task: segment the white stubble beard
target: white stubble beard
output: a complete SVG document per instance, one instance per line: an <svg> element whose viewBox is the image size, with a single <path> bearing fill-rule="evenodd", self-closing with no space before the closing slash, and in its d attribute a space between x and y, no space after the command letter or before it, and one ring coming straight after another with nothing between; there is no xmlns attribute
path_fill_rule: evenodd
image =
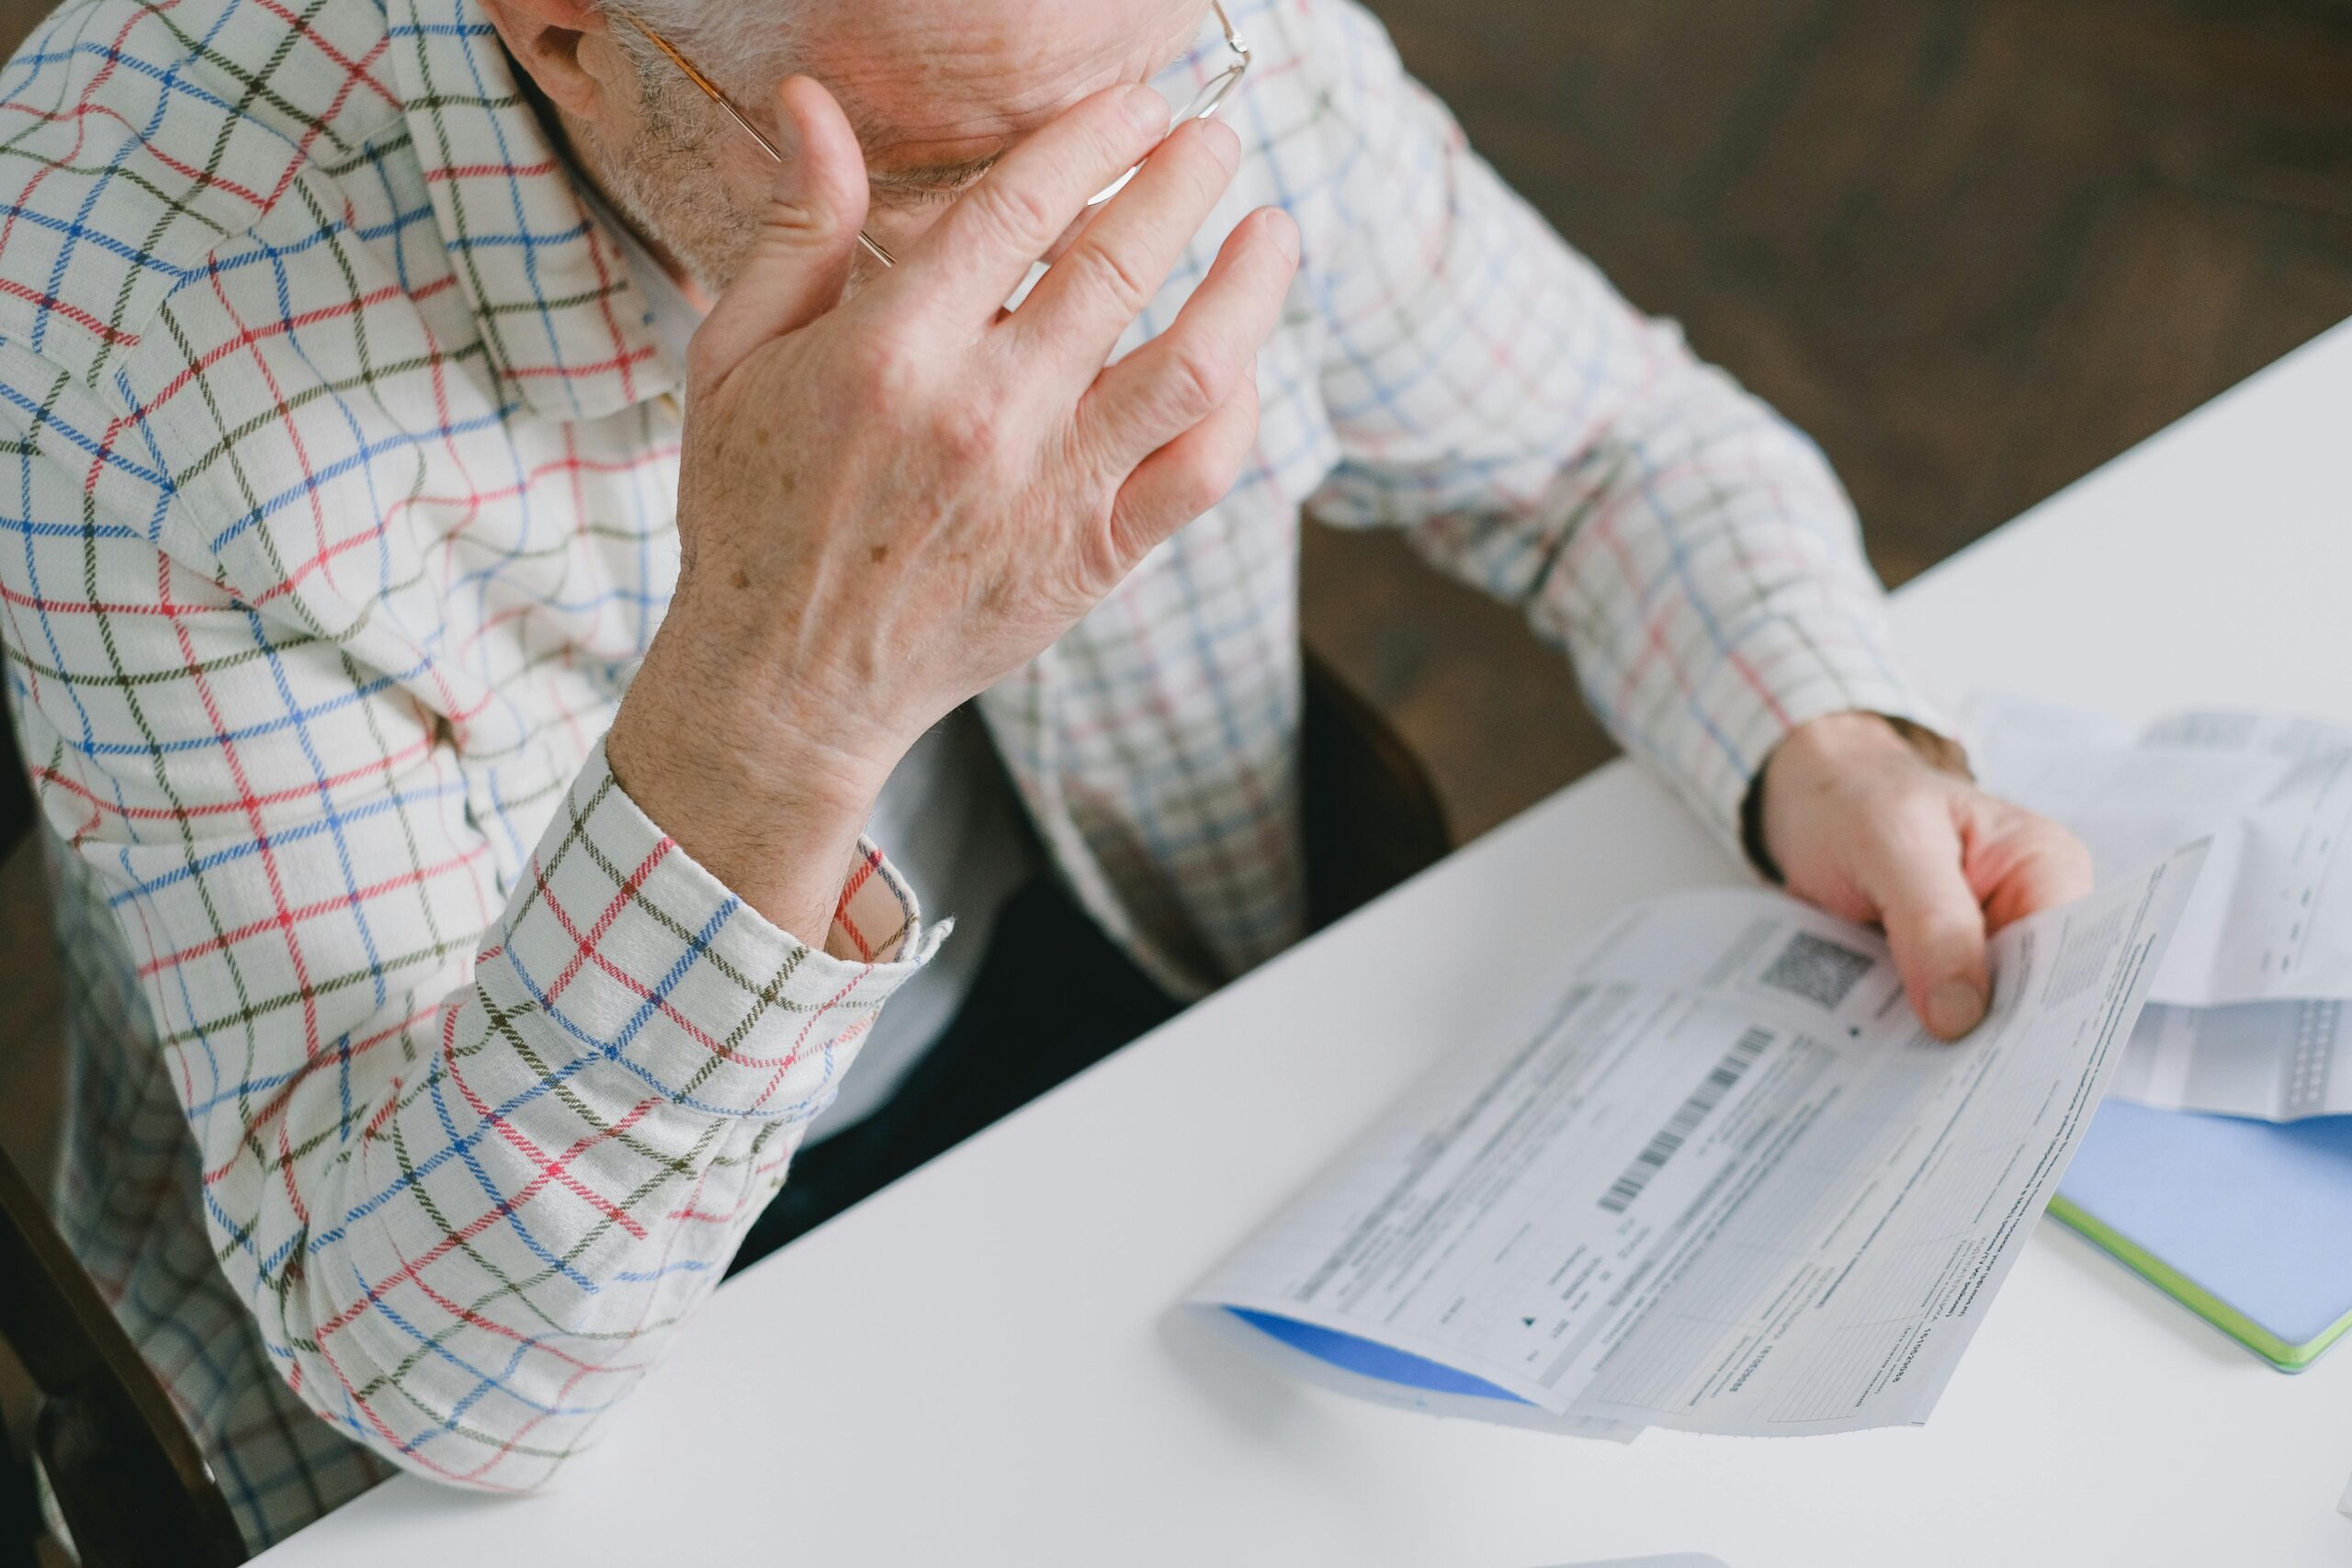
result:
<svg viewBox="0 0 2352 1568"><path fill-rule="evenodd" d="M686 84L648 75L639 107L639 130L632 143L615 142L590 125L576 122L569 129L583 160L605 195L633 227L681 265L707 297L715 298L740 270L757 227L754 217L739 209L718 171L724 132L732 132Z"/></svg>

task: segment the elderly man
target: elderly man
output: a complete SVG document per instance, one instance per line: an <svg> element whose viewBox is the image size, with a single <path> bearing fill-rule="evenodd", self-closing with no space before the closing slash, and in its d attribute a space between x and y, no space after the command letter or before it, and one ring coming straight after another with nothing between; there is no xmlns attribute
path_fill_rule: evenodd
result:
<svg viewBox="0 0 2352 1568"><path fill-rule="evenodd" d="M1892 660L1846 502L1811 446L1619 299L1476 160L1350 0L77 0L9 65L0 355L13 479L0 572L13 714L53 839L75 1038L64 1223L212 1456L252 1541L273 1540L396 1467L484 1488L532 1486L578 1450L708 1291L781 1186L798 1228L1300 933L1296 514L1404 529L1434 561L1514 602L1570 654L1613 730L1731 844L1840 913L1884 921L1928 1026L1958 1036L1984 1009L1985 929L2086 886L2081 851L2052 827L1975 792ZM826 1325L777 1324L773 1355L822 1356Z"/></svg>

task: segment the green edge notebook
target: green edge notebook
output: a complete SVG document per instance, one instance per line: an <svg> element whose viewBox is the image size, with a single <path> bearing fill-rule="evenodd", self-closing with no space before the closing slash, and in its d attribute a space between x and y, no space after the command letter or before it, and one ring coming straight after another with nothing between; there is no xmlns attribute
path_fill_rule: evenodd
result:
<svg viewBox="0 0 2352 1568"><path fill-rule="evenodd" d="M2352 1326L2352 1116L2276 1123L2150 1109L2120 1100L2104 1103L2050 1207L2052 1213L2276 1367L2290 1372L2307 1367Z"/></svg>

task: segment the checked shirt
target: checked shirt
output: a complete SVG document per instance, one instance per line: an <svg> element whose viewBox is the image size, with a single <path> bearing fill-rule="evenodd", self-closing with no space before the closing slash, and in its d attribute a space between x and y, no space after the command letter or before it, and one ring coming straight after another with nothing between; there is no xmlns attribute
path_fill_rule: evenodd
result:
<svg viewBox="0 0 2352 1568"><path fill-rule="evenodd" d="M942 938L871 846L820 948L773 927L684 854L613 783L600 740L672 591L681 374L473 0L71 0L0 73L0 614L10 706L47 827L71 981L73 1074L62 1222L211 1455L253 1542L275 1540L396 1467L483 1488L531 1487L581 1450L707 1292L887 998ZM1727 841L1754 771L1793 724L1850 707L1928 719L1887 663L1881 603L1842 493L1810 445L1622 299L1480 164L1351 0L1267 0L1232 7L1259 62L1226 112L1247 147L1237 185L1130 339L1162 329L1243 212L1273 202L1296 216L1306 261L1259 373L1265 412L1257 449L1231 496L1159 550L1057 647L982 698L979 711L1057 870L1109 932L1168 983L1196 991L1268 958L1299 935L1297 513L1403 530L1434 563L1515 604L1573 659L1596 709ZM823 1354L823 1325L777 1324L774 1355ZM1176 100L1217 62L1204 52L1161 82Z"/></svg>

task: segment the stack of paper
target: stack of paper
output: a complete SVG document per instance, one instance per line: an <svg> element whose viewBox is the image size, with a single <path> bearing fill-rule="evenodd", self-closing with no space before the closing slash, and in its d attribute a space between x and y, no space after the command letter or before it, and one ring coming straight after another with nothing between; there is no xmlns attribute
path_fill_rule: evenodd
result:
<svg viewBox="0 0 2352 1568"><path fill-rule="evenodd" d="M2122 1100L2103 1109L2052 1205L2054 1213L2200 1315L2283 1371L2301 1370L2352 1330L2352 1257L2335 1244L2352 1219L2352 732L2316 723L2240 713L2185 714L2140 731L2091 716L2008 701L1980 704L1976 759L1986 785L2064 822L2088 843L2102 876L2129 867L2142 845L2210 834L2213 850L2111 1089Z"/></svg>
<svg viewBox="0 0 2352 1568"><path fill-rule="evenodd" d="M1674 895L1629 908L1585 950L1541 1015L1497 1039L1473 1041L1195 1292L1206 1318L1327 1384L1414 1407L1618 1439L1651 1425L1727 1434L1814 1434L1924 1421L2086 1129L2196 879L2201 847L2192 847L2079 903L2022 919L1995 939L1993 998L1985 1023L1954 1046L1924 1034L1880 936L1773 893L1720 890Z"/></svg>
<svg viewBox="0 0 2352 1568"><path fill-rule="evenodd" d="M2117 1095L2162 1109L2193 1110L2278 1121L2352 1112L2352 1033L2345 1017L2352 985L2352 731L2315 723L2241 713L2184 714L2139 732L2103 717L2009 700L1978 704L1973 761L1986 787L2068 825L2091 849L2100 878L2132 871L2175 843L2210 836L2212 851L2113 1088Z"/></svg>

